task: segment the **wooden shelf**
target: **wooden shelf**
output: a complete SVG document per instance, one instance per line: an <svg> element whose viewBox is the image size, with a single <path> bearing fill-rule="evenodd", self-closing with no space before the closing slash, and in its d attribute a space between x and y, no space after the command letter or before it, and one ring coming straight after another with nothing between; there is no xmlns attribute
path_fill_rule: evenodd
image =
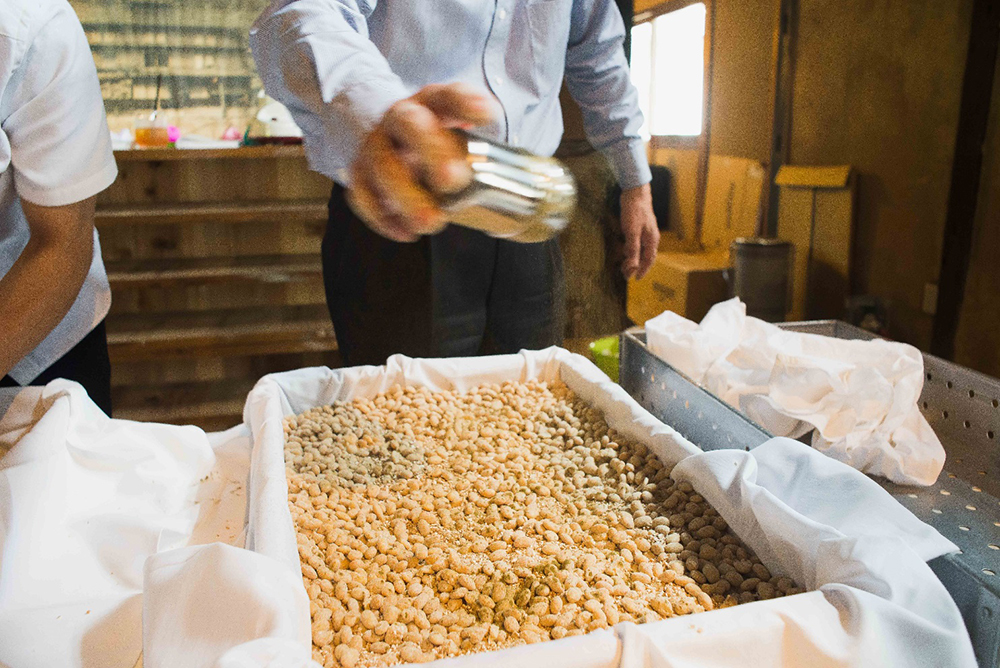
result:
<svg viewBox="0 0 1000 668"><path fill-rule="evenodd" d="M240 422L246 396L260 377L273 372L318 365L337 366L341 360L324 298L320 241L326 223L330 181L309 171L300 145L270 145L227 149L153 149L116 152L121 177L99 198L96 221L101 233L107 273L116 297L106 321L112 368L112 396L117 418L197 426L207 430L225 429Z"/></svg>
<svg viewBox="0 0 1000 668"><path fill-rule="evenodd" d="M278 309L238 309L221 311L144 314L120 314L108 323L108 343L113 363L172 357L190 358L296 353L337 350L337 346L329 315L324 305L282 307Z"/></svg>
<svg viewBox="0 0 1000 668"><path fill-rule="evenodd" d="M108 278L113 288L170 282L189 282L210 283L236 281L252 281L270 283L283 283L322 276L322 261L319 255L280 255L276 256L237 256L218 258L192 258L115 261L106 263Z"/></svg>
<svg viewBox="0 0 1000 668"><path fill-rule="evenodd" d="M164 424L185 425L194 425L208 432L222 431L242 423L243 401L232 401L230 402L208 402L193 406L128 409L119 410L117 406L114 407L114 417L117 419Z"/></svg>
<svg viewBox="0 0 1000 668"><path fill-rule="evenodd" d="M300 158L304 156L302 145L262 145L220 149L180 149L172 148L119 150L114 153L117 162L148 161L202 160L211 159L262 159L285 158Z"/></svg>
<svg viewBox="0 0 1000 668"><path fill-rule="evenodd" d="M220 202L163 203L138 205L105 205L98 209L94 221L98 227L123 224L132 226L139 225L201 223L224 223L231 224L281 222L320 222L328 220L327 201L317 199L309 200Z"/></svg>
<svg viewBox="0 0 1000 668"><path fill-rule="evenodd" d="M246 397L255 381L241 380L206 383L194 383L136 386L112 393L115 417L132 420L178 424L193 424L204 427L208 422L226 428L242 422L242 412Z"/></svg>
<svg viewBox="0 0 1000 668"><path fill-rule="evenodd" d="M310 367L323 366L334 368L340 366L342 361L339 352L335 351L311 352L287 354L265 354L254 356L207 357L184 359L153 359L137 361L115 367L112 382L113 392L127 393L128 388L134 387L241 381L252 385L258 379L268 374Z"/></svg>

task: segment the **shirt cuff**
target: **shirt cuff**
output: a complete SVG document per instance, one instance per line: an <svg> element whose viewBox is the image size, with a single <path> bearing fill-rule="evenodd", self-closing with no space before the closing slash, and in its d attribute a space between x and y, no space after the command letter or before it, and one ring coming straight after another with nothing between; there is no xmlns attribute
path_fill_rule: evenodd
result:
<svg viewBox="0 0 1000 668"><path fill-rule="evenodd" d="M644 185L651 181L651 175L644 142L640 139L625 139L609 146L602 151L609 162L613 173L622 189L626 190Z"/></svg>

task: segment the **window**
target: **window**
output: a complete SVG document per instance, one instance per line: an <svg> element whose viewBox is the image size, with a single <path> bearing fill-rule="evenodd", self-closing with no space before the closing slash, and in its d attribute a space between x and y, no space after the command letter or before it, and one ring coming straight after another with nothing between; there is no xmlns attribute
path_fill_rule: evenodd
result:
<svg viewBox="0 0 1000 668"><path fill-rule="evenodd" d="M704 46L706 15L705 3L695 3L634 25L631 32L632 46L631 76L639 95L639 104L645 119L641 132L644 139L654 136L699 136L702 131L704 84Z"/></svg>

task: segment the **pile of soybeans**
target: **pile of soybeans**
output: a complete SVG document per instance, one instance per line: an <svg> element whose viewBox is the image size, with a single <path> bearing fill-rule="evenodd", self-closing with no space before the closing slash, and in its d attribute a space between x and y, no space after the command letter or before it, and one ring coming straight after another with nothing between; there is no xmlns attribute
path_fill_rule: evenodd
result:
<svg viewBox="0 0 1000 668"><path fill-rule="evenodd" d="M675 482L655 455L609 428L601 412L580 401L565 385L530 382L482 386L463 394L397 387L373 398L315 408L285 421L289 506L296 528L304 582L311 602L313 657L325 667L383 666L444 658L583 634L624 621L645 622L801 592L790 579L772 575L687 482Z"/></svg>

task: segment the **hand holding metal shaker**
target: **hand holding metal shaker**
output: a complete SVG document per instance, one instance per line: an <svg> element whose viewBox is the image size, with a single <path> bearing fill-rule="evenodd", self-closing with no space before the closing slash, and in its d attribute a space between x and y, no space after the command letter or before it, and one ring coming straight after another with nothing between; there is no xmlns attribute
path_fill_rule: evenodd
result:
<svg viewBox="0 0 1000 668"><path fill-rule="evenodd" d="M442 200L441 207L450 222L481 231L493 237L525 243L541 242L557 236L566 226L576 204L576 185L573 176L563 163L554 158L540 156L460 131L459 135L467 146L467 160L473 174L472 181L465 189Z"/></svg>

